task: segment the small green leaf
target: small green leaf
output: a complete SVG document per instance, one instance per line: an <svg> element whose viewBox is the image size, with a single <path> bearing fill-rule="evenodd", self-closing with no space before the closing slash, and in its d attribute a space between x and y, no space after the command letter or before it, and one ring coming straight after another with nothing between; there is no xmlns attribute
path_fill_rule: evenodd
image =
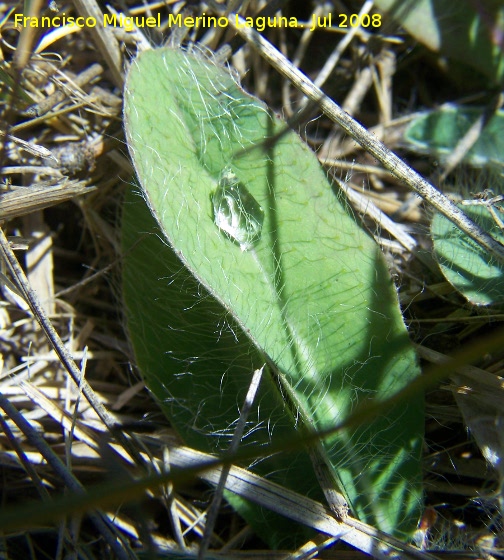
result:
<svg viewBox="0 0 504 560"><path fill-rule="evenodd" d="M412 121L405 133L405 139L412 149L443 158L451 153L470 128L483 113L483 108L468 107L451 105L432 111L426 111ZM493 164L502 166L504 162L504 136L502 132L504 128L504 111L498 111L488 122L477 140L465 156L463 161L474 166L481 167Z"/></svg>
<svg viewBox="0 0 504 560"><path fill-rule="evenodd" d="M472 303L476 305L502 305L504 301L504 264L496 260L445 217L437 213L432 220L431 231L434 243L434 251L442 272L448 281ZM473 221L504 244L504 222L499 223L499 219L504 221L504 214L501 203L494 206L495 219L488 207L480 205L471 206L465 205L461 207ZM493 192L492 197L504 193L501 181L492 183Z"/></svg>

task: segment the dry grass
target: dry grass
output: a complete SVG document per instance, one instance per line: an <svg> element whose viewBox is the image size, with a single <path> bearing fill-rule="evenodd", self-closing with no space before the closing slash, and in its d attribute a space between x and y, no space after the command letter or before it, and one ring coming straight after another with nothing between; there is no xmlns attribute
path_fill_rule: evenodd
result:
<svg viewBox="0 0 504 560"><path fill-rule="evenodd" d="M2 24L1 157L3 183L0 192L0 221L47 317L77 364L89 387L77 386L50 345L15 278L2 263L2 298L0 302L0 392L3 411L0 460L2 467L2 558L135 557L140 551L196 549L203 531L202 515L209 500L208 487L197 481L187 482L183 490L173 494L170 487L115 495L110 501L93 502L100 510L72 506L64 518L49 519L52 499L77 496L81 487L108 489L119 479L127 481L154 474L170 463L165 446L177 440L139 378L125 334L120 289L120 200L133 175L123 138L121 107L123 69L136 51L135 34L111 33L99 36L91 30L54 37L42 50L40 30L12 28L12 16ZM491 557L502 546L495 497L499 481L468 434L467 423L504 407L501 382L504 355L503 351L480 358L480 371L462 372L428 394L425 451L426 523L430 529L430 538L440 551L470 549L473 557ZM431 63L427 58L408 60L409 41L375 40L355 34L324 87L349 112L377 133L391 149L400 149L401 131L409 114L427 104L471 93L455 88L447 75L419 84L414 70ZM383 244L396 280L412 337L418 343L446 355L492 332L502 316L469 307L440 277L435 268L428 268L396 241L378 231L374 222L368 222ZM350 186L403 225L421 247L431 248L427 233L428 213L410 193L325 118L312 122L316 110L306 113L297 126L338 178L350 177ZM251 50L244 46L233 59L245 87L290 118L300 103L300 95ZM325 32L305 34L271 30L266 34L314 80L342 36ZM261 551L263 545L231 510L224 506L211 548L231 550L235 556L273 558L284 554ZM198 37L215 50L233 34L209 32ZM284 11L309 20L312 11L284 1ZM169 9L181 9L185 2L151 5L164 22ZM167 36L168 29L155 29L149 39L157 45ZM424 174L434 174L430 163L425 158L414 163ZM324 557L361 554L342 550L324 552ZM251 1L248 8L252 14L265 3ZM440 357L422 350L425 361L436 361ZM95 396L104 410L89 403L88 393ZM80 10L90 10L91 2L75 2ZM75 13L71 4L59 6L60 12ZM129 9L146 10L139 3L127 2ZM398 31L391 27L381 30L385 38ZM348 2L350 10L360 9L362 2ZM0 13L6 13L10 5L0 4ZM204 8L192 2L195 13Z"/></svg>

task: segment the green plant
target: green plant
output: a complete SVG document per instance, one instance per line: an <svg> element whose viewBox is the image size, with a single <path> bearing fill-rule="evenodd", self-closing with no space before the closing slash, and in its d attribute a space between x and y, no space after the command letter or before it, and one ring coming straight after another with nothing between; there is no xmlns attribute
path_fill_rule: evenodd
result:
<svg viewBox="0 0 504 560"><path fill-rule="evenodd" d="M478 305L500 304L504 303L504 264L497 260L440 213L436 213L433 217L431 228L435 256L446 279L472 303ZM464 163L481 168L475 175L479 176L477 181L460 180L461 172L454 188L458 195L466 198L461 206L467 215L486 232L502 243L504 242L502 199L504 192L502 170L504 147L502 142L503 112L498 110L488 121L475 141L463 158ZM405 132L405 138L412 150L438 157L443 160L451 154L477 121L483 119L484 113L482 108L448 105L437 110L424 112L414 119Z"/></svg>
<svg viewBox="0 0 504 560"><path fill-rule="evenodd" d="M413 150L439 157L443 159L454 151L458 143L469 131L476 121L484 117L484 108L462 106L453 104L448 104L437 110L426 111L415 117L405 132L405 139ZM504 162L504 140L502 136L502 131L504 124L504 111L496 111L494 115L489 119L478 138L464 156L463 162L472 165L480 167L495 165L500 167Z"/></svg>
<svg viewBox="0 0 504 560"><path fill-rule="evenodd" d="M267 363L268 373L257 399L257 411L243 444L254 445L264 456L264 446L295 433L329 429L364 402L391 396L419 374L404 326L393 285L377 245L362 230L338 200L312 152L263 103L243 92L229 72L201 54L163 49L143 53L131 67L125 91L125 119L128 144L147 203L155 221L132 194L128 195L123 214L124 288L128 326L139 367L166 414L187 442L205 451L225 450L253 370ZM322 442L334 475L354 514L386 531L404 536L413 532L422 508L420 457L423 426L422 394L355 430L340 430ZM307 452L302 448L293 456L274 456L253 467L292 488L321 497ZM236 497L232 502L269 542L277 546L285 534L279 524Z"/></svg>

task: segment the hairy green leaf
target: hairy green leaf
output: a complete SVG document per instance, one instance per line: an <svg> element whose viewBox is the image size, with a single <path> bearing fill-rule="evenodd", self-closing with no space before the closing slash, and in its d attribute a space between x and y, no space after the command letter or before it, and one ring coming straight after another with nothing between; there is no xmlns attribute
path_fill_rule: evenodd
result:
<svg viewBox="0 0 504 560"><path fill-rule="evenodd" d="M363 232L336 197L313 153L261 102L245 93L228 72L199 53L191 54L178 50L162 49L141 54L129 72L125 94L125 121L128 144L146 201L173 253L168 259L159 239L150 235L151 250L144 250L145 242L128 252L138 231L152 231L148 225L135 224L134 208L126 205L123 226L125 245L124 293L131 337L142 373L170 419L187 441L205 449L225 449L249 377L266 354L273 378L264 384L252 440L277 442L298 427L326 429L339 424L358 404L391 396L419 373L401 316L394 288L376 243ZM412 533L422 508L420 456L423 428L422 394L368 424L352 430L341 430L322 442L354 515L396 535ZM312 487L314 478L306 464L306 452L299 450L299 463L281 455L276 473L290 488ZM204 288L189 282L176 257Z"/></svg>

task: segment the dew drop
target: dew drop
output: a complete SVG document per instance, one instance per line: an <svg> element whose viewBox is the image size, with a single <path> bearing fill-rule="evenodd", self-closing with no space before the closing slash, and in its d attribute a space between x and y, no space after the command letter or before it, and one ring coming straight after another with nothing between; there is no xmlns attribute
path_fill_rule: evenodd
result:
<svg viewBox="0 0 504 560"><path fill-rule="evenodd" d="M231 169L227 167L221 172L217 188L212 195L212 201L215 225L230 239L239 245L242 251L248 251L260 240L264 217L263 209Z"/></svg>

